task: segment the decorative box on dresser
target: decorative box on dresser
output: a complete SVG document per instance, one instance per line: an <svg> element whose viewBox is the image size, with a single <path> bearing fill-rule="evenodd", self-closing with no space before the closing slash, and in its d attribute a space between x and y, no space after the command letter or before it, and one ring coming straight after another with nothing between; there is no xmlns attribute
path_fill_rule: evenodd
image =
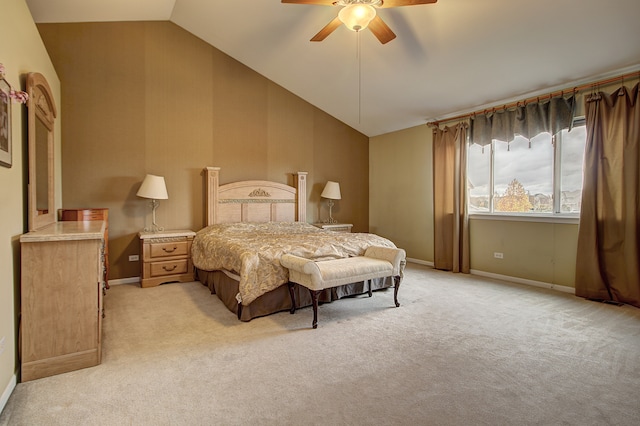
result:
<svg viewBox="0 0 640 426"><path fill-rule="evenodd" d="M109 260L108 237L108 231L109 227L108 216L109 208L80 208L76 209L59 209L59 220L64 221L105 221L105 227L104 239L105 243L105 267L104 274L105 288L109 289L108 276L109 278Z"/></svg>
<svg viewBox="0 0 640 426"><path fill-rule="evenodd" d="M320 228L336 232L341 232L350 233L353 225L352 224L340 223L314 223L313 225Z"/></svg>
<svg viewBox="0 0 640 426"><path fill-rule="evenodd" d="M20 332L21 378L23 382L97 365L101 363L101 345L104 273L104 241L105 225L104 221L70 222L57 222L21 236L21 319Z"/></svg>
<svg viewBox="0 0 640 426"><path fill-rule="evenodd" d="M195 280L191 255L191 246L196 232L189 230L177 230L175 231L140 232L139 236L142 256L141 269L141 287L150 287L170 282L187 282Z"/></svg>

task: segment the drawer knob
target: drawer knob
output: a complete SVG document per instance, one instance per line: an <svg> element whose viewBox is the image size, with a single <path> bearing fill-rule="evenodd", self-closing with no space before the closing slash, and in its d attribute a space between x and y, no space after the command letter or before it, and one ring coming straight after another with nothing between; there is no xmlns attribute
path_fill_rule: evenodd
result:
<svg viewBox="0 0 640 426"><path fill-rule="evenodd" d="M172 265L172 267L163 266L163 269L168 272L170 272L176 269L177 265Z"/></svg>
<svg viewBox="0 0 640 426"><path fill-rule="evenodd" d="M167 253L171 253L174 252L177 248L175 245L172 249L169 249L165 247L161 248Z"/></svg>

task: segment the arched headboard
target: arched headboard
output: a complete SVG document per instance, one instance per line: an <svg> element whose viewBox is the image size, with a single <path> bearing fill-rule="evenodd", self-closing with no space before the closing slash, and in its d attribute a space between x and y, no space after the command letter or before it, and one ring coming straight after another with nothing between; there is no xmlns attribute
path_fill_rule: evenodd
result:
<svg viewBox="0 0 640 426"><path fill-rule="evenodd" d="M205 187L205 226L220 223L247 222L290 222L295 221L306 222L306 184L307 172L294 172L295 186L291 186L277 182L257 180L235 182L219 186L219 167L206 167L204 171Z"/></svg>

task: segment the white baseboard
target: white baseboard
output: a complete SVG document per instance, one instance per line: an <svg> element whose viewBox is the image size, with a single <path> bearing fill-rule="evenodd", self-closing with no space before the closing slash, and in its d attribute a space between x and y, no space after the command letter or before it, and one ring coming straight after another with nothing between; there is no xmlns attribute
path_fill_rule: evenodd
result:
<svg viewBox="0 0 640 426"><path fill-rule="evenodd" d="M482 276L489 278L512 282L522 284L538 287L551 289L571 294L575 294L575 288L561 285L543 282L498 274L477 270L472 270L469 272L472 274Z"/></svg>
<svg viewBox="0 0 640 426"><path fill-rule="evenodd" d="M126 278L109 280L109 285L119 285L126 284L139 283L140 281L140 277L128 277L130 278Z"/></svg>
<svg viewBox="0 0 640 426"><path fill-rule="evenodd" d="M0 412L2 412L4 408L8 401L8 400L16 386L17 382L17 372L16 374L15 372L10 381L7 385L5 389L0 398Z"/></svg>
<svg viewBox="0 0 640 426"><path fill-rule="evenodd" d="M408 257L406 258L407 262L409 262L419 264L421 265L433 267L434 265L434 263L429 261L419 260L421 259L408 258Z"/></svg>
<svg viewBox="0 0 640 426"><path fill-rule="evenodd" d="M478 270L470 269L471 274L504 281L544 288L551 289L575 295L575 288L572 287L549 283L532 280L516 277L497 274ZM432 262L407 257L407 262L415 263L426 266L434 267L434 263Z"/></svg>

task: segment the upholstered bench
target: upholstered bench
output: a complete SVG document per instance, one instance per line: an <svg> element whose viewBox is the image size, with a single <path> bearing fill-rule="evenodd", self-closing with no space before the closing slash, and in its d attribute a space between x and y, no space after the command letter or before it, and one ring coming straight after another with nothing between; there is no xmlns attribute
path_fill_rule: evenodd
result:
<svg viewBox="0 0 640 426"><path fill-rule="evenodd" d="M394 300L396 307L400 306L397 297L398 291L405 262L406 254L403 249L373 246L367 249L363 256L335 259L323 261L315 261L290 254L285 254L280 258L280 263L289 270L289 287L292 300L291 314L295 313L295 300L292 282L310 289L312 299L314 316L312 325L315 330L317 326L318 294L323 290L355 282L366 281L377 278L394 277ZM369 296L371 296L371 290L369 286Z"/></svg>

